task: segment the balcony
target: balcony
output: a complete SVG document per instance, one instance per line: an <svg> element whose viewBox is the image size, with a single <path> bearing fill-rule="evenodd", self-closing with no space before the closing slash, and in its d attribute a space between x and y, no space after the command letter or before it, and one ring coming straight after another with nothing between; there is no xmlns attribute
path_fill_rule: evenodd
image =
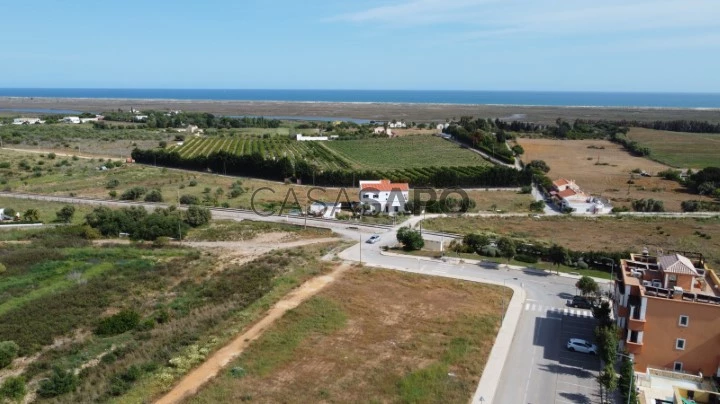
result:
<svg viewBox="0 0 720 404"><path fill-rule="evenodd" d="M629 342L629 341L625 343L625 346L629 354L638 354L642 353L643 344L641 343Z"/></svg>
<svg viewBox="0 0 720 404"><path fill-rule="evenodd" d="M641 320L633 318L629 318L628 321L628 327L627 325L628 330L639 332L637 331L644 331L644 329L646 322L645 320Z"/></svg>

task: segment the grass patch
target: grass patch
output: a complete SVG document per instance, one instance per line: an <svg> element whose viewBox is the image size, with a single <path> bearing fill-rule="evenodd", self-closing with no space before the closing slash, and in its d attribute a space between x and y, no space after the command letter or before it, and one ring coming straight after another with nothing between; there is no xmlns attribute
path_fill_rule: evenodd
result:
<svg viewBox="0 0 720 404"><path fill-rule="evenodd" d="M631 128L627 136L630 140L637 141L641 146L651 148L651 158L674 167L698 169L716 165L720 158L720 134L711 134L691 133L664 131L640 128Z"/></svg>
<svg viewBox="0 0 720 404"><path fill-rule="evenodd" d="M208 226L191 230L186 239L190 241L222 241L249 240L254 238L263 233L274 232L286 232L291 233L300 238L331 237L332 231L328 229L311 227L305 228L297 225L244 220L240 222L232 221L214 221Z"/></svg>

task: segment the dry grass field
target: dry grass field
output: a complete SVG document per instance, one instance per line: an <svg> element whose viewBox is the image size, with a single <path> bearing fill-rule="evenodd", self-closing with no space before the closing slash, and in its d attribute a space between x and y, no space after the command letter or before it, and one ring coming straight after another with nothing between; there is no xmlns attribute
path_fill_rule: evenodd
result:
<svg viewBox="0 0 720 404"><path fill-rule="evenodd" d="M464 234L472 232L487 232L551 244L555 243L577 251L593 250L598 251L641 251L644 246L654 251L658 248L666 250L677 250L699 252L705 255L713 268L720 269L720 219L716 218L701 219L683 218L596 217L592 218L557 216L538 219L518 217L473 217L428 219L423 227L429 229Z"/></svg>
<svg viewBox="0 0 720 404"><path fill-rule="evenodd" d="M505 288L383 270L357 269L348 272L314 298L289 312L195 397L187 401L194 403L240 402L440 402L467 403L479 380L498 328L504 300L509 301L512 292Z"/></svg>
<svg viewBox="0 0 720 404"><path fill-rule="evenodd" d="M704 134L662 131L640 128L632 128L628 134L628 138L637 142L651 149L651 158L674 167L700 169L710 166L720 166L720 134Z"/></svg>
<svg viewBox="0 0 720 404"><path fill-rule="evenodd" d="M630 174L633 169L641 169L653 175L670 167L648 159L632 156L619 145L605 140L574 140L528 139L522 138L517 141L526 150L522 161L543 160L550 166L549 178L556 179L562 177L575 181L584 190L594 195L606 197L616 206L630 206L633 200L648 198L664 201L666 211L681 211L680 205L683 200L704 199L700 196L688 194L677 182L664 180L658 177L642 177ZM631 179L635 184L628 184Z"/></svg>

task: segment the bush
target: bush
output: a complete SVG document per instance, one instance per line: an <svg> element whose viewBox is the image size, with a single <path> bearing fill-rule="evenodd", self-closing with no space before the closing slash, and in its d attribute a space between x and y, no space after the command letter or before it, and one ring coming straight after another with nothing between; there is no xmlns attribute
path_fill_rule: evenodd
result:
<svg viewBox="0 0 720 404"><path fill-rule="evenodd" d="M10 365L17 355L19 351L19 346L13 341L2 341L0 344L0 369L4 368Z"/></svg>
<svg viewBox="0 0 720 404"><path fill-rule="evenodd" d="M51 377L42 381L37 392L40 397L49 398L68 393L75 390L78 380L77 376L71 371L65 371L56 366L53 370Z"/></svg>
<svg viewBox="0 0 720 404"><path fill-rule="evenodd" d="M651 199L644 199L636 200L632 202L632 206L635 211L642 212L664 212L664 206L663 202L659 200L655 200L650 198Z"/></svg>
<svg viewBox="0 0 720 404"><path fill-rule="evenodd" d="M193 179L189 182L189 186L192 187L197 186L197 181Z"/></svg>
<svg viewBox="0 0 720 404"><path fill-rule="evenodd" d="M136 186L125 191L120 197L121 200L136 200L143 196L146 192L146 190L144 187Z"/></svg>
<svg viewBox="0 0 720 404"><path fill-rule="evenodd" d="M207 224L211 219L211 213L209 209L205 208L195 205L191 205L186 212L186 221L190 226L194 227L198 227Z"/></svg>
<svg viewBox="0 0 720 404"><path fill-rule="evenodd" d="M54 159L56 158L56 154L52 152L47 155L48 160L49 159Z"/></svg>
<svg viewBox="0 0 720 404"><path fill-rule="evenodd" d="M117 197L117 191L113 190L112 190L108 192L108 195L113 199Z"/></svg>
<svg viewBox="0 0 720 404"><path fill-rule="evenodd" d="M133 329L140 323L140 314L133 310L124 310L116 314L101 320L95 331L95 334L103 336L118 335Z"/></svg>
<svg viewBox="0 0 720 404"><path fill-rule="evenodd" d="M530 211L537 212L541 212L544 210L545 206L545 202L541 200L538 201L530 202L529 207Z"/></svg>
<svg viewBox="0 0 720 404"><path fill-rule="evenodd" d="M113 178L113 179L108 180L108 181L106 184L106 188L110 189L118 187L120 183L118 179Z"/></svg>
<svg viewBox="0 0 720 404"><path fill-rule="evenodd" d="M69 223L71 222L75 212L75 210L74 206L70 205L65 205L65 206L60 209L60 210L56 212L56 218L58 222Z"/></svg>
<svg viewBox="0 0 720 404"><path fill-rule="evenodd" d="M4 397L13 400L21 400L25 396L26 392L25 379L21 376L16 377L10 376L5 379L5 380L0 388L0 397Z"/></svg>
<svg viewBox="0 0 720 404"><path fill-rule="evenodd" d="M397 231L397 240L403 244L405 250L421 250L424 246L424 241L420 232L416 230L413 230L409 227L403 227Z"/></svg>
<svg viewBox="0 0 720 404"><path fill-rule="evenodd" d="M538 262L538 257L530 255L521 254L515 256L515 260L518 261L527 263L531 263L533 264Z"/></svg>
<svg viewBox="0 0 720 404"><path fill-rule="evenodd" d="M521 186L520 193L523 194L530 194L532 191L532 187L530 186L523 186L522 188Z"/></svg>
<svg viewBox="0 0 720 404"><path fill-rule="evenodd" d="M478 253L481 255L489 257L495 257L499 256L499 253L497 249L488 245L481 248Z"/></svg>
<svg viewBox="0 0 720 404"><path fill-rule="evenodd" d="M180 204L187 205L197 205L199 204L199 200L196 196L190 195L182 195L179 200Z"/></svg>
<svg viewBox="0 0 720 404"><path fill-rule="evenodd" d="M145 202L163 202L163 197L161 191L157 189L153 189L145 195L145 199L144 197Z"/></svg>

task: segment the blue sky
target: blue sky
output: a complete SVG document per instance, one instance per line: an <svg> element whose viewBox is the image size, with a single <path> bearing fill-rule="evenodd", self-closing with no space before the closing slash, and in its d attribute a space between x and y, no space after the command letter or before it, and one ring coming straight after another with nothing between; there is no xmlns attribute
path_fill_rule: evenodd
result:
<svg viewBox="0 0 720 404"><path fill-rule="evenodd" d="M409 89L720 92L720 0L377 0L361 1L317 0L93 1L25 0L4 3L2 10L0 61L0 87L194 88L363 89Z"/></svg>

